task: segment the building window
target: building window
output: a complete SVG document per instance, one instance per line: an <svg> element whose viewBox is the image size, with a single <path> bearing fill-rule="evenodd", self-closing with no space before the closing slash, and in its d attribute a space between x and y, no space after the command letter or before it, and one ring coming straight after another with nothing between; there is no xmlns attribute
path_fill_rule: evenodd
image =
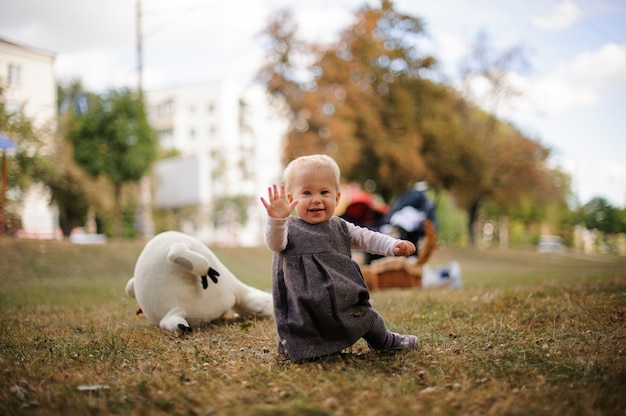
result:
<svg viewBox="0 0 626 416"><path fill-rule="evenodd" d="M164 129L158 131L159 140L164 147L169 147L173 146L173 129Z"/></svg>
<svg viewBox="0 0 626 416"><path fill-rule="evenodd" d="M161 119L165 119L170 118L173 116L173 99L169 99L157 105L156 108L157 117Z"/></svg>
<svg viewBox="0 0 626 416"><path fill-rule="evenodd" d="M8 65L8 81L9 85L20 85L22 81L21 66L13 64Z"/></svg>

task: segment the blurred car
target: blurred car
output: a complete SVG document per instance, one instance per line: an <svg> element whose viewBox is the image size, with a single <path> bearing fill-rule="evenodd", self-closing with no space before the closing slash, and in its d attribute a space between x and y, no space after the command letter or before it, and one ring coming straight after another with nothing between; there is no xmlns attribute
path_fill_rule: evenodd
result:
<svg viewBox="0 0 626 416"><path fill-rule="evenodd" d="M541 253L562 253L566 251L566 247L564 245L560 236L548 235L541 235L538 247L538 251Z"/></svg>

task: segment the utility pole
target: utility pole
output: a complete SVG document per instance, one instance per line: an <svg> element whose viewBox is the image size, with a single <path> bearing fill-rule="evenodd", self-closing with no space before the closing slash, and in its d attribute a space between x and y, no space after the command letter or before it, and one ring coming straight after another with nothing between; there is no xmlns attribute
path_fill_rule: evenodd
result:
<svg viewBox="0 0 626 416"><path fill-rule="evenodd" d="M139 209L140 227L140 233L142 238L147 239L151 238L154 234L154 225L152 213L152 194L150 172L141 178L140 183L140 205ZM144 100L143 87L143 41L141 19L142 19L141 8L141 0L136 0L136 15L137 71L138 93L143 106L147 106Z"/></svg>
<svg viewBox="0 0 626 416"><path fill-rule="evenodd" d="M136 26L137 60L138 89L140 96L143 96L143 61L142 42L141 7L141 0L136 0Z"/></svg>

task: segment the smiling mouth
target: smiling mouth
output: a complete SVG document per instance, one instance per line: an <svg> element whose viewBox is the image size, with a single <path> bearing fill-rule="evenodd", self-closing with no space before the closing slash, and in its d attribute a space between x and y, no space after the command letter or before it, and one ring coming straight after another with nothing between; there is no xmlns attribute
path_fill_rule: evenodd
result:
<svg viewBox="0 0 626 416"><path fill-rule="evenodd" d="M322 208L313 208L315 209L310 209L309 212L319 212L326 211Z"/></svg>

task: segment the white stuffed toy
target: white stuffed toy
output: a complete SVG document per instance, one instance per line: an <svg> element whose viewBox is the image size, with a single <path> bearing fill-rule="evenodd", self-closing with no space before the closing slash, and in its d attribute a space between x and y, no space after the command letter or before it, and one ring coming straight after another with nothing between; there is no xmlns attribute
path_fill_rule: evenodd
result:
<svg viewBox="0 0 626 416"><path fill-rule="evenodd" d="M232 312L242 315L251 315L265 317L273 317L272 294L249 286L240 281L224 266L207 246L195 238L179 232L167 231L155 236L146 244L135 265L134 276L128 282L125 289L128 296L136 299L139 305L138 314L143 312L150 321L161 328L175 333L190 332L192 327L208 323Z"/></svg>

